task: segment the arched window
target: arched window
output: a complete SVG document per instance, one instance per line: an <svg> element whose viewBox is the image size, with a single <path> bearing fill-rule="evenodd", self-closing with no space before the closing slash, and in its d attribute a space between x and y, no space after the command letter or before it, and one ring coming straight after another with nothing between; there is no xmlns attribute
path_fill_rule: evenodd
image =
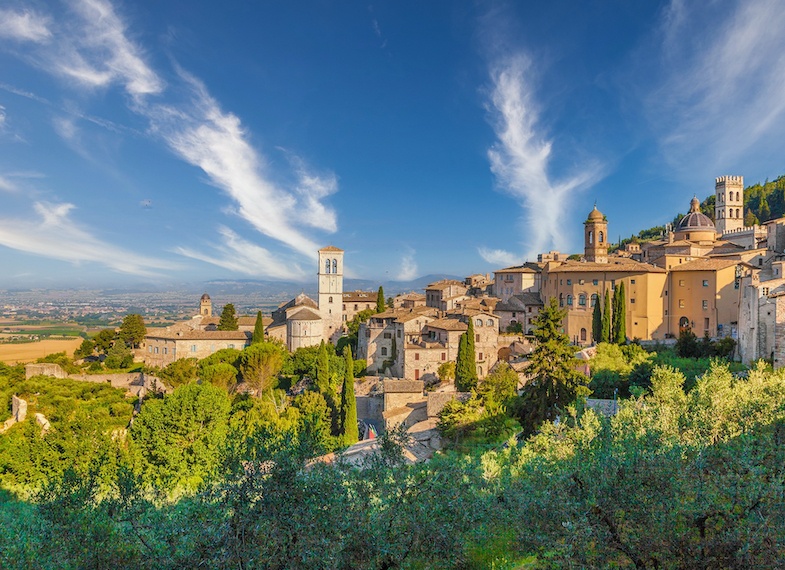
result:
<svg viewBox="0 0 785 570"><path fill-rule="evenodd" d="M325 269L325 273L329 274L331 269L330 260L328 260L330 259L326 260Z"/></svg>
<svg viewBox="0 0 785 570"><path fill-rule="evenodd" d="M591 229L588 234L588 242L590 245L593 244L593 232Z"/></svg>
<svg viewBox="0 0 785 570"><path fill-rule="evenodd" d="M483 326L483 322L481 318L477 318L475 322L476 326L481 327Z"/></svg>
<svg viewBox="0 0 785 570"><path fill-rule="evenodd" d="M559 306L562 307L564 306L563 296L564 295L560 293L559 296Z"/></svg>
<svg viewBox="0 0 785 570"><path fill-rule="evenodd" d="M333 298L331 295L328 299L329 304L330 303L333 303Z"/></svg>
<svg viewBox="0 0 785 570"><path fill-rule="evenodd" d="M593 307L597 304L598 300L598 295L597 293L593 293L591 296L591 307Z"/></svg>
<svg viewBox="0 0 785 570"><path fill-rule="evenodd" d="M580 338L581 342L586 342L587 338L587 331L585 328L581 328L580 331Z"/></svg>
<svg viewBox="0 0 785 570"><path fill-rule="evenodd" d="M736 218L740 218L740 209L736 209Z"/></svg>
<svg viewBox="0 0 785 570"><path fill-rule="evenodd" d="M488 327L492 327L494 325L494 321L492 319L488 319L486 322L486 324Z"/></svg>
<svg viewBox="0 0 785 570"><path fill-rule="evenodd" d="M481 366L477 366L478 376L482 377L483 373L483 370Z"/></svg>
<svg viewBox="0 0 785 570"><path fill-rule="evenodd" d="M572 306L573 304L573 296L569 294L567 296L567 304L568 306Z"/></svg>
<svg viewBox="0 0 785 570"><path fill-rule="evenodd" d="M586 304L586 295L583 293L582 292L579 296L579 298L578 302L579 306L585 306Z"/></svg>
<svg viewBox="0 0 785 570"><path fill-rule="evenodd" d="M388 351L386 347L381 347L381 355L383 356L387 356L387 353Z"/></svg>
<svg viewBox="0 0 785 570"><path fill-rule="evenodd" d="M337 269L337 259L333 259L332 262L332 273L334 273L334 274L338 272Z"/></svg>
<svg viewBox="0 0 785 570"><path fill-rule="evenodd" d="M604 232L600 231L599 234L599 238L598 243L602 244L603 242L604 244Z"/></svg>
<svg viewBox="0 0 785 570"><path fill-rule="evenodd" d="M740 194L738 191L736 194L736 200L739 201L741 200L740 195Z"/></svg>

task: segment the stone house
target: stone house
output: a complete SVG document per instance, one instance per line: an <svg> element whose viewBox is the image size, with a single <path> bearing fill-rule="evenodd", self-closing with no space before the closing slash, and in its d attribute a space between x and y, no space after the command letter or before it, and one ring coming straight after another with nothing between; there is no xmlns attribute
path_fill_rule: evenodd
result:
<svg viewBox="0 0 785 570"><path fill-rule="evenodd" d="M532 334L535 320L543 306L543 302L539 292L529 291L510 296L505 302L501 302L496 305L494 312L499 318L499 322L500 332L505 332L509 326L521 323L523 334Z"/></svg>
<svg viewBox="0 0 785 570"><path fill-rule="evenodd" d="M459 301L466 299L468 288L465 283L459 281L446 279L429 284L426 288L426 306L435 308L444 311L448 311L454 309Z"/></svg>
<svg viewBox="0 0 785 570"><path fill-rule="evenodd" d="M532 292L539 293L541 285L542 264L532 263L528 262L521 265L501 269L494 272L494 285L493 290L495 296L501 299L502 303L506 303L510 297L526 292Z"/></svg>

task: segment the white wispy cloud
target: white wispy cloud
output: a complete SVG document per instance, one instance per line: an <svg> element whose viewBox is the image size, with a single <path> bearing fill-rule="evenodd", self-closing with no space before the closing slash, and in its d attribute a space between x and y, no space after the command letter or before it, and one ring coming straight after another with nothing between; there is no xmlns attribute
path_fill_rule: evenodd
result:
<svg viewBox="0 0 785 570"><path fill-rule="evenodd" d="M494 130L498 140L488 151L492 171L496 176L498 185L516 199L524 209L526 227L529 235L525 239L529 255L564 246L565 235L563 229L566 225L565 214L571 195L598 179L600 170L597 164L589 164L572 176L557 180L553 179L549 172L553 144L538 131L539 111L532 86L533 82L533 70L529 59L522 55L505 58L491 69L492 89L490 99L490 108ZM498 259L507 257L496 255Z"/></svg>
<svg viewBox="0 0 785 570"><path fill-rule="evenodd" d="M520 263L520 257L512 252L500 249L492 249L481 247L477 249L479 254L486 262L499 266L512 266Z"/></svg>
<svg viewBox="0 0 785 570"><path fill-rule="evenodd" d="M134 252L108 243L81 226L69 216L75 205L68 203L59 203L35 202L34 207L38 219L23 220L18 217L0 219L0 244L12 249L78 264L89 262L99 263L118 272L150 277L160 276L160 271L172 269L172 263L140 255Z"/></svg>
<svg viewBox="0 0 785 570"><path fill-rule="evenodd" d="M316 257L317 243L301 229L306 227L329 232L337 231L337 216L323 200L338 190L337 178L332 174L313 174L301 161L288 173L273 172L263 154L252 145L250 136L239 117L223 109L199 79L178 68L176 94L185 93L186 100L176 104L163 104L159 96L167 93L167 85L147 62L144 50L130 38L126 24L108 0L73 0L70 15L78 18L52 24L50 44L40 46L31 58L42 68L88 89L121 86L130 97L129 108L149 121L150 133L164 141L176 156L203 171L211 183L232 200L228 210L241 218L262 234L309 258ZM232 253L231 245L248 248L248 259L260 259L263 251L270 259L273 254L246 241L228 238L222 234L227 243L223 253ZM78 133L74 123L60 118L55 126L64 139L73 143ZM275 275L288 274L273 260L266 264ZM213 256L202 256L227 264L232 262ZM291 184L281 184L280 179L293 179ZM182 248L192 255L193 249Z"/></svg>
<svg viewBox="0 0 785 570"><path fill-rule="evenodd" d="M182 255L251 276L299 280L305 277L305 272L296 264L284 262L266 249L245 240L227 227L220 227L218 231L222 238L223 243L211 247L217 253L212 255L186 247L177 247L174 251Z"/></svg>
<svg viewBox="0 0 785 570"><path fill-rule="evenodd" d="M40 15L33 11L16 11L4 9L0 9L0 38L34 42L39 43L48 41L52 35L49 29L50 21L48 17Z"/></svg>
<svg viewBox="0 0 785 570"><path fill-rule="evenodd" d="M2 175L0 175L0 191L13 192L17 191L16 185L10 180Z"/></svg>
<svg viewBox="0 0 785 570"><path fill-rule="evenodd" d="M416 252L412 248L408 248L408 252L404 253L401 259L399 272L397 278L399 281L409 281L415 279L418 275L418 266L415 260L415 256Z"/></svg>
<svg viewBox="0 0 785 570"><path fill-rule="evenodd" d="M739 0L708 7L674 0L662 14L658 39L662 57L657 63L659 72L655 77L660 82L645 99L652 126L658 136L668 161L692 169L697 163L721 173L726 165L753 151L754 147L769 146L773 137L778 137L785 124L785 37L780 31L785 27L785 10L779 0Z"/></svg>

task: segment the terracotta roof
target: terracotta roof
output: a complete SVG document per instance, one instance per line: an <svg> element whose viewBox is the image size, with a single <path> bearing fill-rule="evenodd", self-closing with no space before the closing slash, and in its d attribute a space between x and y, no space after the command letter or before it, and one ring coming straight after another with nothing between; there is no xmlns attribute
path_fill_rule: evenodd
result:
<svg viewBox="0 0 785 570"><path fill-rule="evenodd" d="M444 330L451 331L465 331L468 329L468 325L456 319L443 318L441 319L437 319L428 323L427 322L427 326Z"/></svg>
<svg viewBox="0 0 785 570"><path fill-rule="evenodd" d="M162 330L148 329L148 333L145 338L158 338L176 340L239 340L246 341L251 338L251 333L243 331L212 331L192 330ZM174 327L167 327L167 329L171 329Z"/></svg>
<svg viewBox="0 0 785 570"><path fill-rule="evenodd" d="M452 286L457 286L466 287L466 285L460 281L454 280L445 279L427 285L426 290L442 290Z"/></svg>
<svg viewBox="0 0 785 570"><path fill-rule="evenodd" d="M341 249L331 245L320 249L319 251L322 252L342 252L345 251Z"/></svg>
<svg viewBox="0 0 785 570"><path fill-rule="evenodd" d="M607 263L572 261L568 260L549 270L549 273L590 272L623 272L646 273L665 273L665 269L652 265L638 262L624 258L620 258Z"/></svg>
<svg viewBox="0 0 785 570"><path fill-rule="evenodd" d="M375 306L376 299L379 292L359 291L350 291L343 293L343 302L372 302Z"/></svg>
<svg viewBox="0 0 785 570"><path fill-rule="evenodd" d="M539 293L531 292L525 292L509 297L505 303L497 303L495 310L498 311L521 311L527 307L525 306L543 306L544 304Z"/></svg>
<svg viewBox="0 0 785 570"><path fill-rule="evenodd" d="M318 304L312 299L303 293L301 293L296 297L285 303L281 304L278 308L279 310L284 309L282 310L288 309L295 306L306 306L318 309Z"/></svg>
<svg viewBox="0 0 785 570"><path fill-rule="evenodd" d="M288 317L288 320L298 320L300 321L305 320L321 320L322 318L319 314L307 308L303 308L293 313L293 314Z"/></svg>
<svg viewBox="0 0 785 570"><path fill-rule="evenodd" d="M493 271L495 273L535 273L538 271L526 265L521 265L519 266L513 266Z"/></svg>
<svg viewBox="0 0 785 570"><path fill-rule="evenodd" d="M670 270L671 272L682 271L714 271L731 267L741 264L745 264L738 260L719 259L713 258L708 258L706 259L700 259L673 266Z"/></svg>

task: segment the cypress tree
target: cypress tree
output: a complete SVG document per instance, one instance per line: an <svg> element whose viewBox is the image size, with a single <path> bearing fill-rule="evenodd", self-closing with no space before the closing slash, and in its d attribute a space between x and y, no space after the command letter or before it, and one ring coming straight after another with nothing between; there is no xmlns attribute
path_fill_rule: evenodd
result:
<svg viewBox="0 0 785 570"><path fill-rule="evenodd" d="M601 323L601 341L608 343L611 341L611 315L612 317L611 306L610 293L607 289L605 292L604 304Z"/></svg>
<svg viewBox="0 0 785 570"><path fill-rule="evenodd" d="M343 382L341 405L341 430L343 438L343 444L347 446L357 443L359 436L357 413L357 406L354 388L353 364L350 347L344 347L345 368L344 383Z"/></svg>
<svg viewBox="0 0 785 570"><path fill-rule="evenodd" d="M261 311L258 311L255 323L251 344L259 343L264 341L264 330L263 319Z"/></svg>
<svg viewBox="0 0 785 570"><path fill-rule="evenodd" d="M475 361L476 361L474 347L474 331L470 318L469 327L466 333L463 333L460 338L457 357L455 375L455 384L457 391L466 392L470 391L477 386L478 380Z"/></svg>
<svg viewBox="0 0 785 570"><path fill-rule="evenodd" d="M383 287L381 285L378 289L376 305L376 313L383 313L386 309L386 305L384 295Z"/></svg>
<svg viewBox="0 0 785 570"><path fill-rule="evenodd" d="M602 341L602 319L599 295L593 308L592 325L592 337L594 344L598 343Z"/></svg>
<svg viewBox="0 0 785 570"><path fill-rule="evenodd" d="M613 328L614 334L613 342L617 344L626 344L626 306L624 282L621 282L616 291L614 297L615 301L614 306L613 322L614 322Z"/></svg>
<svg viewBox="0 0 785 570"><path fill-rule="evenodd" d="M317 356L316 369L316 386L318 391L324 395L328 393L330 385L329 354L325 343L322 339Z"/></svg>
<svg viewBox="0 0 785 570"><path fill-rule="evenodd" d="M216 330L225 331L234 331L238 330L238 323L234 305L230 303L223 307L219 323Z"/></svg>

